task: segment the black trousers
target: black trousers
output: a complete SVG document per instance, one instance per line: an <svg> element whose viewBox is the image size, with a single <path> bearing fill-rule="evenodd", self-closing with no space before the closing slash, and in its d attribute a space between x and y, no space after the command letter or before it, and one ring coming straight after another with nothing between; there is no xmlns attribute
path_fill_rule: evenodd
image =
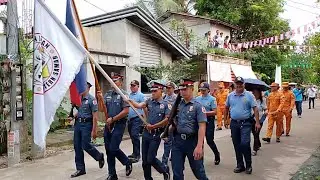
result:
<svg viewBox="0 0 320 180"><path fill-rule="evenodd" d="M260 123L261 127L257 132L255 129L255 120L253 124L252 122L252 133L254 137L253 151L258 151L261 146L260 135L260 133L263 123Z"/></svg>
<svg viewBox="0 0 320 180"><path fill-rule="evenodd" d="M314 110L314 103L315 97L311 98L310 96L309 99L309 109L311 109L311 101L312 103L312 107Z"/></svg>

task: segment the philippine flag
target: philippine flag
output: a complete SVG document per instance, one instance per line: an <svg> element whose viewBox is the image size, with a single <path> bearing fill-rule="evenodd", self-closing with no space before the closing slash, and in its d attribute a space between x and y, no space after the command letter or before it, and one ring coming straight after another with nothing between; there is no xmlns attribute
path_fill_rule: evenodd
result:
<svg viewBox="0 0 320 180"><path fill-rule="evenodd" d="M84 92L86 90L87 86L86 72L86 68L84 64L83 63L79 72L76 76L73 82L71 83L70 88L70 95L71 103L76 105L79 106L81 105L81 96L80 94ZM72 0L67 0L66 9L66 26L80 42L82 45L83 43L83 38L82 38L80 29L78 19L73 5L72 4Z"/></svg>

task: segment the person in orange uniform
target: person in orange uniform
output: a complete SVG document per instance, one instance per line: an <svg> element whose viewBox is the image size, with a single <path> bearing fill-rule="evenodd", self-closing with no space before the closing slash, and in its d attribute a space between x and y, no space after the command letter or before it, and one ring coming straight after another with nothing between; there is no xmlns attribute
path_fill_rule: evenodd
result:
<svg viewBox="0 0 320 180"><path fill-rule="evenodd" d="M292 111L294 109L295 103L295 97L292 91L290 90L289 89L289 83L287 82L283 82L282 85L283 90L282 91L284 98L285 96L285 101L283 107L282 112L285 117L286 121L286 136L289 136L290 131L291 127ZM282 121L282 133L284 133L283 119ZM283 118L283 116L281 117Z"/></svg>
<svg viewBox="0 0 320 180"><path fill-rule="evenodd" d="M285 96L284 98L283 93L278 90L279 89L279 85L277 83L273 83L269 86L271 87L271 92L269 96L268 97L267 103L268 115L268 126L266 136L265 138L262 138L262 140L268 142L269 144L272 136L274 123L276 123L276 142L280 142L280 138L282 130L283 115L281 111L283 108L285 100Z"/></svg>
<svg viewBox="0 0 320 180"><path fill-rule="evenodd" d="M215 130L222 130L222 118L224 114L226 100L229 93L229 90L227 89L225 89L223 81L222 83L221 81L218 85L219 88L216 93L215 98L216 96L217 106L217 129ZM230 126L229 118L228 118L224 120L224 124L225 128L228 128L229 124Z"/></svg>

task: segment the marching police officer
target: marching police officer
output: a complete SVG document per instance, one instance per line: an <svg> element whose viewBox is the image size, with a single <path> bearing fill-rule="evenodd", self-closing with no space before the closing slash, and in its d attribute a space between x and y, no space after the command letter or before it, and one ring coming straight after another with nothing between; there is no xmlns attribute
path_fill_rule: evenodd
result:
<svg viewBox="0 0 320 180"><path fill-rule="evenodd" d="M120 94L118 94L114 89L109 91L105 94L104 99L107 108L108 116L106 123L104 134L105 149L106 149L108 167L109 175L107 180L117 180L118 178L116 172L115 164L116 162L116 158L124 165L126 166L126 176L130 175L132 171L132 164L128 157L124 153L119 147L123 136L126 125L126 120L129 110L129 106L123 99ZM121 89L123 78L121 75L116 73L112 73L111 78L116 85Z"/></svg>
<svg viewBox="0 0 320 180"><path fill-rule="evenodd" d="M205 109L193 96L194 85L194 81L187 79L183 79L185 80L181 80L179 87L180 93L183 98L179 105L176 120L176 130L174 134L173 142L172 147L172 158L173 180L184 180L184 174L183 174L185 158L187 157L189 161L190 166L196 178L202 180L206 180L208 179L206 175L203 163L203 148L204 138L206 130L206 126L207 118L205 114Z"/></svg>
<svg viewBox="0 0 320 180"><path fill-rule="evenodd" d="M170 110L175 101L177 97L177 96L174 92L175 88L176 90L176 85L172 82L168 82L166 85L166 93L163 99L168 103L168 106ZM168 169L168 162L172 146L172 134L170 134L168 138L164 143L164 152L162 158L162 162Z"/></svg>
<svg viewBox="0 0 320 180"><path fill-rule="evenodd" d="M155 82L153 82L150 89L152 93L152 97L144 102L139 104L131 100L132 104L137 108L146 108L148 113L147 116L147 120L149 124L145 126L142 138L142 163L144 174L145 180L152 180L151 171L151 166L153 166L159 173L163 174L165 180L170 180L170 175L168 171L161 162L161 161L156 158L158 149L160 144L161 140L160 136L165 125L167 124L170 111L167 102L163 100L162 96L162 92L165 85Z"/></svg>
<svg viewBox="0 0 320 180"><path fill-rule="evenodd" d="M81 105L78 109L74 126L74 141L75 159L76 167L77 171L71 175L71 178L77 177L86 174L84 159L84 155L83 150L84 150L97 161L99 162L99 166L101 169L104 165L104 155L98 151L95 147L90 144L91 138L95 139L97 135L97 122L98 118L97 111L98 111L97 102L95 98L89 94L90 87L93 86L87 82L87 88L85 92L81 96Z"/></svg>
<svg viewBox="0 0 320 180"><path fill-rule="evenodd" d="M220 162L220 154L216 145L214 141L214 134L215 122L216 108L217 110L216 100L214 97L209 94L210 88L208 83L204 82L200 84L200 88L201 96L199 96L195 99L206 109L207 122L206 131L206 139L207 143L213 152L215 156L215 162L214 160L215 165L218 165Z"/></svg>
<svg viewBox="0 0 320 180"><path fill-rule="evenodd" d="M133 146L133 154L128 156L132 162L138 162L140 158L140 139L139 135L142 124L142 122L138 115L136 114L132 108L130 108L128 118L128 130ZM139 81L135 80L133 80L130 84L130 88L131 92L129 96L129 98L139 103L141 103L145 101L145 95L140 92L139 91ZM137 109L138 113L142 115L143 114L142 109Z"/></svg>
<svg viewBox="0 0 320 180"><path fill-rule="evenodd" d="M224 117L226 119L230 110L231 123L230 125L231 131L231 135L235 151L237 163L237 167L234 169L234 173L239 173L244 171L248 174L252 174L252 162L250 142L250 138L252 126L252 123L256 122L255 125L256 130L260 129L259 114L255 99L252 93L245 91L244 87L244 79L241 77L237 77L235 81L236 90L232 92L228 95L226 103L226 107ZM254 116L257 121L254 121L252 114L252 109L254 112ZM247 165L245 166L243 161L243 156Z"/></svg>

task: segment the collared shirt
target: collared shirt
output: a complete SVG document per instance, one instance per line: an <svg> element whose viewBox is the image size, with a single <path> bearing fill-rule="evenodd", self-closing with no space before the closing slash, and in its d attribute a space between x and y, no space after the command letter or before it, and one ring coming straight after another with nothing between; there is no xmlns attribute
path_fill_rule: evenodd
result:
<svg viewBox="0 0 320 180"><path fill-rule="evenodd" d="M171 96L167 95L164 96L164 102L165 100L168 104L169 111L170 110L171 110L174 103L175 103L177 96L177 95L173 93Z"/></svg>
<svg viewBox="0 0 320 180"><path fill-rule="evenodd" d="M217 103L217 106L225 108L223 107L225 107L227 96L228 98L229 90L227 89L220 89L222 90L218 90L215 95Z"/></svg>
<svg viewBox="0 0 320 180"><path fill-rule="evenodd" d="M107 108L108 115L109 117L113 117L119 114L124 108L129 107L129 104L124 101L120 94L119 94L113 90L111 90L107 92L104 97L104 102ZM122 90L123 93L126 94L126 92ZM123 119L125 119L124 117Z"/></svg>
<svg viewBox="0 0 320 180"><path fill-rule="evenodd" d="M197 133L199 127L198 123L207 122L207 118L205 114L205 109L199 102L198 103L194 97L190 102L186 103L183 98L182 100L178 107L177 121L176 124L177 129L178 133L191 134Z"/></svg>
<svg viewBox="0 0 320 180"><path fill-rule="evenodd" d="M138 103L141 103L145 101L145 97L143 93L139 92L131 92L129 96L129 98L133 100ZM134 110L130 107L128 117L130 119L138 116ZM141 115L143 114L143 110L141 109L137 109L138 113Z"/></svg>
<svg viewBox="0 0 320 180"><path fill-rule="evenodd" d="M234 91L235 92L230 93L228 96L226 103L226 107L229 107L230 109L230 116L232 120L245 120L251 117L252 115L252 108L253 108L257 106L254 96L250 93L246 91L245 91L239 95Z"/></svg>
<svg viewBox="0 0 320 180"><path fill-rule="evenodd" d="M291 92L293 91L287 90L283 90L282 93L285 98L284 103L282 110L284 111L288 111L293 109L295 105L295 97L293 93Z"/></svg>
<svg viewBox="0 0 320 180"><path fill-rule="evenodd" d="M262 103L260 99L258 99L256 100L257 106L259 113L259 119L261 119L261 118L267 109L266 98L262 98Z"/></svg>
<svg viewBox="0 0 320 180"><path fill-rule="evenodd" d="M82 96L81 105L78 110L78 117L81 118L91 118L93 117L92 112L97 112L98 110L97 102L95 98L92 95L88 94L87 96L83 97Z"/></svg>
<svg viewBox="0 0 320 180"><path fill-rule="evenodd" d="M207 96L199 96L195 99L207 110L205 111L211 111L216 108L217 108L216 102L216 98L208 94Z"/></svg>
<svg viewBox="0 0 320 180"><path fill-rule="evenodd" d="M315 98L317 91L315 88L310 88L307 90L307 94L309 98Z"/></svg>
<svg viewBox="0 0 320 180"><path fill-rule="evenodd" d="M303 91L301 88L300 90L296 88L295 89L294 87L293 92L295 96L295 101L302 101L303 99Z"/></svg>
<svg viewBox="0 0 320 180"><path fill-rule="evenodd" d="M268 97L267 104L267 108L269 112L281 111L283 107L285 101L285 97L284 97L283 93L282 93L279 91L274 91L273 93L272 91Z"/></svg>
<svg viewBox="0 0 320 180"><path fill-rule="evenodd" d="M160 122L165 119L165 117L169 116L170 111L168 107L168 103L167 102L163 100L157 101L151 98L149 98L149 99L145 101L148 111L147 121L152 125L157 123Z"/></svg>

